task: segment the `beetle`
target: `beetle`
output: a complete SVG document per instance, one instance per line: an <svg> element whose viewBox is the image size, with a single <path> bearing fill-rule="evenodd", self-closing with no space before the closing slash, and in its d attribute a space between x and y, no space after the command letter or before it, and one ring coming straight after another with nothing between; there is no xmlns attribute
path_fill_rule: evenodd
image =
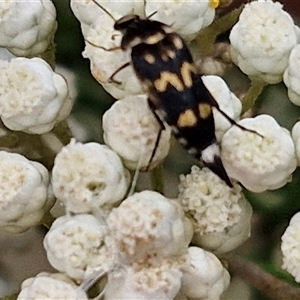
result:
<svg viewBox="0 0 300 300"><path fill-rule="evenodd" d="M114 28L122 33L121 46L108 49L99 47L110 52L117 49L131 50L131 61L124 64L111 75L110 80L117 83L113 77L128 65L132 66L142 86L143 90L147 93L149 105L163 131L165 122L171 127L175 136L187 151L190 154L200 161L223 180L229 187L233 186L220 158L220 148L215 137L215 125L213 113L213 108L219 111L230 123L250 132L256 132L245 128L237 123L221 110L218 104L204 84L201 77L197 70L190 52L182 37L169 26L161 22L150 19L156 12L145 18L135 15L127 15L115 20L111 14L95 0L91 0L104 11L115 21ZM160 133L156 142L157 147L160 137ZM151 160L155 153L155 148L151 156Z"/></svg>

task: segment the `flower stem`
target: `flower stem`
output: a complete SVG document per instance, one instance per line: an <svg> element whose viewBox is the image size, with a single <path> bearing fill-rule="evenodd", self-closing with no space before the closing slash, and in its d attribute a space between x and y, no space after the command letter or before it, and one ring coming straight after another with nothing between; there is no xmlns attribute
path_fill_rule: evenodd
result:
<svg viewBox="0 0 300 300"><path fill-rule="evenodd" d="M242 114L243 114L251 108L252 108L259 95L261 94L264 88L267 84L267 83L261 80L258 80L254 79L251 81L251 85L245 96L243 97L242 102L243 107L242 110Z"/></svg>
<svg viewBox="0 0 300 300"><path fill-rule="evenodd" d="M270 274L266 272L253 263L245 260L241 258L235 258L231 257L227 259L229 263L229 271L234 274L238 276L266 295L272 299L277 300L284 300L288 299L291 300L295 300L300 299L300 288L295 287L282 280L281 280Z"/></svg>
<svg viewBox="0 0 300 300"><path fill-rule="evenodd" d="M225 32L231 28L232 28L234 24L238 21L238 18L243 8L243 6L233 10L227 14L216 20L210 25L201 30L199 35L197 36L196 41L199 46L198 48L199 50L200 57L205 57L211 54L213 47L213 46L218 35Z"/></svg>
<svg viewBox="0 0 300 300"><path fill-rule="evenodd" d="M5 298L0 298L0 300L16 300L18 296L18 293L13 294L8 296L3 297Z"/></svg>
<svg viewBox="0 0 300 300"><path fill-rule="evenodd" d="M163 167L164 166L160 165L159 166L155 168L155 169L151 171L151 182L152 188L153 190L163 194L164 188L163 168Z"/></svg>
<svg viewBox="0 0 300 300"><path fill-rule="evenodd" d="M44 216L41 223L43 224L43 226L49 230L52 224L55 220L55 219L51 214L50 212L47 212Z"/></svg>

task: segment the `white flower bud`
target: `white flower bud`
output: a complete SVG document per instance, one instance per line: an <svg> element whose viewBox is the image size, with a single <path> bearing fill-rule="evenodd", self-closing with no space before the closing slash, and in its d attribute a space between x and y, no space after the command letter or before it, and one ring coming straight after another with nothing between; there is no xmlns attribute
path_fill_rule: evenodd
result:
<svg viewBox="0 0 300 300"><path fill-rule="evenodd" d="M74 0L70 0L70 6L71 8L73 13L80 23L83 36L87 36L86 35L89 30L89 27L94 23L99 16L100 14L104 13L101 9L96 7L96 5L93 1L89 0L80 0L82 1ZM96 0L99 1L101 0Z"/></svg>
<svg viewBox="0 0 300 300"><path fill-rule="evenodd" d="M86 46L82 56L90 59L91 69L91 73L95 78L104 88L107 92L111 94L114 98L119 99L129 95L142 94L142 88L131 66L128 66L122 70L113 78L121 83L108 82L108 81L113 73L124 64L131 61L130 51L117 50L109 51L102 49L96 46L103 47L109 49L120 46L122 34L118 31L114 30L114 22L107 14L101 14L95 22L91 26L85 37L86 41Z"/></svg>
<svg viewBox="0 0 300 300"><path fill-rule="evenodd" d="M172 27L172 28L186 39L190 40L194 38L198 33L201 29L211 24L214 18L215 14L215 9L213 3L213 1L209 0L196 1L190 0L186 1L180 0L173 0L165 2L161 1L153 0L146 0L146 17L156 11L156 14L151 17L151 20L156 20L164 23Z"/></svg>
<svg viewBox="0 0 300 300"><path fill-rule="evenodd" d="M242 190L238 184L234 184L234 188L230 188L222 180L207 168L200 169L199 167L193 166L190 174L180 176L179 192L178 199L186 214L193 221L194 232L193 243L196 245L217 253L221 253L231 251L240 245L250 236L252 209L250 205L246 200L241 192Z"/></svg>
<svg viewBox="0 0 300 300"><path fill-rule="evenodd" d="M37 225L41 220L46 212L51 208L54 203L54 200L51 187L49 185L49 175L47 169L40 163L28 160L23 156L18 154L0 151L0 209L0 228L13 232L21 232L25 231L31 227Z"/></svg>
<svg viewBox="0 0 300 300"><path fill-rule="evenodd" d="M80 0L82 1L75 0L71 0L70 5L73 12L76 17L80 22L82 31L84 36L86 36L90 26L95 22L100 15L106 14L106 12L95 4L92 0ZM108 1L104 0L96 0L97 3L114 16L115 20L119 18L126 15L131 14L143 15L145 5L143 0L136 0L126 1L112 0Z"/></svg>
<svg viewBox="0 0 300 300"><path fill-rule="evenodd" d="M291 219L289 225L282 236L281 250L283 255L283 269L287 270L295 279L296 282L300 282L300 263L299 259L300 255L300 242L299 238L300 230L300 214L298 211Z"/></svg>
<svg viewBox="0 0 300 300"><path fill-rule="evenodd" d="M292 50L289 58L289 62L287 68L284 73L283 78L284 82L288 89L288 96L291 102L295 104L296 105L300 106L300 76L299 72L300 64L300 45L296 45Z"/></svg>
<svg viewBox="0 0 300 300"><path fill-rule="evenodd" d="M117 50L109 51L100 48L102 47L109 49L120 46L122 33L114 30L114 25L115 21L104 11L91 0L78 1L76 0L71 0L71 7L75 15L80 22L83 35L86 41L86 46L82 56L90 60L90 64L91 72L94 77L103 87L107 92L117 99L123 98L127 95L134 95L142 93L142 88L131 66L126 67L113 78L122 84L117 84L114 82L108 82L112 74L125 63L131 61L130 51ZM143 14L144 8L144 1L131 1L121 2L117 0L104 1L102 0L96 0L101 6L112 14L115 20L127 14Z"/></svg>
<svg viewBox="0 0 300 300"><path fill-rule="evenodd" d="M225 112L226 114L234 120L237 120L241 114L242 106L240 99L236 97L234 93L231 92L226 83L221 77L212 75L207 76L202 76L202 79L206 87L214 98L218 104L221 110ZM213 112L215 123L215 131L217 140L220 141L223 134L230 128L231 124L218 110L214 109Z"/></svg>
<svg viewBox="0 0 300 300"><path fill-rule="evenodd" d="M186 251L192 235L192 230L190 222L184 215L182 208L177 204L166 198L160 194L152 191L145 191L135 194L129 197L122 202L120 206L114 209L109 216L107 221L113 240L114 246L112 246L119 261L129 262L147 258L150 256L165 257L181 255Z"/></svg>
<svg viewBox="0 0 300 300"><path fill-rule="evenodd" d="M41 134L50 131L56 123L60 122L68 116L72 107L72 101L69 96L67 83L62 76L52 71L49 65L43 60L39 58L34 58L30 59L24 58L17 58L10 61L0 61L0 116L3 122L9 129L21 131L34 134Z"/></svg>
<svg viewBox="0 0 300 300"><path fill-rule="evenodd" d="M290 15L282 10L282 5L278 2L274 2L270 0L258 0L245 5L238 21L232 29L230 35L232 59L244 73L250 76L257 76L269 83L276 83L282 80L283 73L287 66L290 53L293 47L298 43L299 39L300 31L295 25Z"/></svg>
<svg viewBox="0 0 300 300"><path fill-rule="evenodd" d="M182 278L182 285L181 292L186 295L188 299L193 299L204 300L211 299L218 300L221 296L224 291L228 288L230 281L230 276L228 272L221 263L215 255L200 248L196 247L189 247L187 255L187 261L181 269L183 273Z"/></svg>
<svg viewBox="0 0 300 300"><path fill-rule="evenodd" d="M198 61L196 61L196 64L201 73L201 74L214 75L220 76L224 75L225 71L227 66L226 63L221 60L220 59L213 56L207 56L209 57L205 57L202 59L198 59Z"/></svg>
<svg viewBox="0 0 300 300"><path fill-rule="evenodd" d="M107 234L107 227L105 223L98 220L93 215L81 214L82 215L68 216L63 216L55 220L44 239L44 245L50 264L59 271L65 273L72 278L77 280L81 280L84 278L86 270L91 270L98 267L102 264L109 264L112 259L105 244L105 238Z"/></svg>
<svg viewBox="0 0 300 300"><path fill-rule="evenodd" d="M123 160L126 167L132 170L136 170L138 167L143 170L146 169L152 169L162 162L168 154L170 147L171 135L171 131L169 127L162 131L160 141L150 165L148 165L159 133L162 129L160 125L150 109L145 95L140 95L136 96L128 96L120 100L115 102L109 110L107 110L103 116L103 123L104 139L105 143L117 153Z"/></svg>
<svg viewBox="0 0 300 300"><path fill-rule="evenodd" d="M295 123L292 129L292 138L294 142L296 155L297 156L298 164L299 166L300 164L300 121L299 121Z"/></svg>
<svg viewBox="0 0 300 300"><path fill-rule="evenodd" d="M133 14L142 15L144 14L145 6L145 1L143 0L132 0L124 1L120 2L119 0L108 0L110 1L104 0L97 0L98 3L113 15L116 20L120 15L123 16Z"/></svg>
<svg viewBox="0 0 300 300"><path fill-rule="evenodd" d="M158 265L140 264L133 264L133 266L124 266L119 270L108 274L108 282L105 288L105 300L113 300L117 299L121 300L134 299L144 300L153 299L167 300L174 299L180 288L181 284L181 278L182 274L177 264L167 259L160 261Z"/></svg>
<svg viewBox="0 0 300 300"><path fill-rule="evenodd" d="M6 48L15 55L20 56L36 56L44 52L47 48L56 29L56 10L51 0L38 0L34 1L30 0L23 0L21 1L0 1L0 8L1 19L0 24L0 45Z"/></svg>
<svg viewBox="0 0 300 300"><path fill-rule="evenodd" d="M262 192L267 190L271 190L279 188L285 185L290 180L292 172L296 169L297 163L296 156L293 142L290 134L287 129L280 126L273 117L266 115L260 115L254 118L247 118L240 121L238 123L248 129L256 131L263 136L232 126L224 135L221 146L222 150L221 155L224 166L229 176L241 182L243 186L253 192Z"/></svg>
<svg viewBox="0 0 300 300"><path fill-rule="evenodd" d="M96 143L90 143L84 144L75 142L75 140L71 140L70 144L62 148L55 159L52 175L53 188L55 196L65 204L67 210L76 213L86 213L101 209L109 208L124 198L128 187L128 171L124 168L120 159L117 154L104 145Z"/></svg>
<svg viewBox="0 0 300 300"><path fill-rule="evenodd" d="M22 289L20 293L17 298L17 300L51 300L55 299L74 300L83 300L88 298L85 292L77 286L75 285L73 281L63 274L50 274L43 272L34 277L26 279L22 284Z"/></svg>

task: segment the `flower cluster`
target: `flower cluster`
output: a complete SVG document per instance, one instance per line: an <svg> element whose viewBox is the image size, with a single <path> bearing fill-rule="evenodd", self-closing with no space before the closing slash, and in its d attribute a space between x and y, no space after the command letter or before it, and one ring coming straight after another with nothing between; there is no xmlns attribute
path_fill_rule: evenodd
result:
<svg viewBox="0 0 300 300"><path fill-rule="evenodd" d="M177 1L159 4L155 1L135 1L118 7L114 1L107 2L98 0L81 3L71 1L72 10L80 22L86 45L83 55L90 59L92 74L112 96L122 101L115 104L104 116L104 140L122 157L126 167L144 169L152 154L146 145L152 144L155 139L150 132L154 132L134 103L141 102L139 109L143 106L140 95L142 90L130 66L123 69L124 62L130 61L130 51L123 51L119 48L122 37L121 32L114 30L113 23L125 14L136 14L169 24L187 41L192 41L201 28L209 25L214 17L214 1L205 1L194 3ZM214 114L217 141L221 144L221 155L226 171L233 181L239 182L247 189L256 193L280 188L290 181L299 161L298 136L295 128L292 137L287 129L281 127L273 117L265 115L238 121L242 110L240 101L228 88L221 78L217 77L202 76L203 81L211 94L217 101L221 110L238 123L230 128L234 121L230 123L223 113L215 109ZM289 14L284 11L281 4L270 0L257 0L245 5L237 23L233 27L230 33L230 52L232 61L251 79L273 84L282 81L286 84L291 101L296 104L300 103L300 96L297 71L298 55L298 45L300 38L300 31ZM194 231L193 242L217 253L229 251L235 248L249 237L252 210L242 193L240 186L236 183L232 189L226 186L208 170L194 167L189 175L180 179L178 202L192 221ZM114 246L130 253L137 241L129 241ZM157 160L153 159L153 165L160 163L168 151L169 142L165 142L166 148L157 152L163 156ZM145 237L137 236L136 240L143 242ZM120 70L111 80L115 70ZM137 130L136 123L142 124ZM123 278L122 271L117 275ZM94 12L97 7L99 14Z"/></svg>
<svg viewBox="0 0 300 300"><path fill-rule="evenodd" d="M288 97L293 104L300 106L300 91L299 87L300 79L298 70L300 65L300 30L290 15L284 11L281 3L268 0L257 0L245 5L238 21L231 31L230 36L232 61L253 80L260 80L270 84L282 82L286 85ZM261 115L254 118L248 118L237 122L244 127L257 131L260 136L233 127L226 132L221 140L223 161L228 174L242 183L245 188L257 193L282 187L288 182L292 180L292 175L297 166L299 166L300 156L299 122L293 125L292 133L280 126L273 117L266 115ZM281 248L283 257L283 266L299 283L300 279L300 272L299 255L300 251L299 236L299 212L294 215L282 238Z"/></svg>
<svg viewBox="0 0 300 300"><path fill-rule="evenodd" d="M64 146L56 157L52 174L53 193L56 197L65 204L67 214L57 218L44 238L44 245L50 264L60 273L51 275L42 273L25 281L18 299L37 299L42 294L49 298L65 297L72 300L77 294L85 300L85 294L98 278L107 275L107 282L101 292L106 299L128 299L128 296L135 299L172 299L179 295L198 295L204 299L212 295L218 300L229 284L229 274L215 255L197 247L189 248L194 232L192 224L178 201L169 199L156 192L145 191L128 196L120 203L125 196L128 185L128 172L123 166L119 157L106 146L95 143L83 144L72 140L69 145ZM203 268L207 268L209 273L203 273ZM50 287L45 292L45 283ZM197 281L201 281L201 288Z"/></svg>
<svg viewBox="0 0 300 300"><path fill-rule="evenodd" d="M55 221L43 240L49 261L53 267L80 283L80 287L88 286L100 276L107 273L108 277L104 290L105 299L128 299L129 295L133 299L173 299L179 292L187 296L192 293L186 287L187 285L193 289L193 293L200 293L203 298L213 294L217 300L228 286L229 282L229 275L216 256L197 247L188 248L193 234L192 225L177 202L166 198L158 193L150 191L144 191L128 197L117 207L111 210L106 217L93 215L79 214L72 216L62 216ZM209 273L203 272L203 268L209 269ZM196 278L202 283L200 288Z"/></svg>
<svg viewBox="0 0 300 300"><path fill-rule="evenodd" d="M0 227L4 230L12 232L23 232L40 223L46 213L50 210L54 203L54 197L49 173L45 166L35 161L27 159L26 155L41 160L35 149L27 149L26 143L31 139L36 141L40 134L48 133L56 125L66 118L70 113L73 103L66 80L52 69L48 63L41 58L32 56L41 56L50 47L56 28L56 11L52 1L46 0L26 1L1 1L0 6L1 18L0 45L6 48L1 48L0 63L0 117L2 122L1 135L3 139L2 148L9 151L0 151L1 161L0 171L1 175ZM25 156L11 152L25 153ZM12 145L16 147L12 149L6 149ZM30 137L23 133L30 133Z"/></svg>
<svg viewBox="0 0 300 300"><path fill-rule="evenodd" d="M102 119L104 144L93 142L82 143L75 140L50 146L51 150L58 148L48 170L42 164L10 151L0 150L0 228L9 232L19 233L39 224L54 204L54 200L63 205L65 212L52 223L44 238L43 244L50 264L58 273L41 273L24 281L17 299L89 299L92 286L98 292L97 297L107 300L122 299L221 299L230 282L230 275L217 256L235 249L247 240L251 231L252 208L243 192L243 187L251 192L258 193L283 187L291 180L295 170L300 163L300 122L295 124L291 133L268 114L241 118L242 102L229 88L223 79L217 76L201 76L203 83L216 102L213 112L216 140L225 169L234 184L230 187L209 169L193 166L189 174L180 176L177 198L171 199L159 192L147 190L127 193L132 184L130 171L150 171L161 165L171 149L171 129L153 114L141 86L130 65L130 51L123 51L120 46L123 33L114 29L115 21L126 15L135 14L165 23L170 26L195 48L198 32L213 22L219 0L172 0L165 3L152 0L138 0L125 2L96 0L71 1L71 7L80 24L85 41L84 57L90 60L92 74L105 90L118 100L105 113ZM73 104L67 81L57 73L41 58L51 45L56 27L56 13L51 0L23 1L5 1L0 4L0 44L15 55L0 59L0 117L8 132L19 131L31 137L36 135L45 141L51 136L49 132L69 115ZM283 10L281 4L268 0L257 0L245 5L230 34L231 60L251 79L273 84L283 81L287 87L289 97L294 104L300 105L299 75L300 31L288 13ZM282 238L283 267L300 282L299 212L292 219ZM17 152L25 151L21 144Z"/></svg>

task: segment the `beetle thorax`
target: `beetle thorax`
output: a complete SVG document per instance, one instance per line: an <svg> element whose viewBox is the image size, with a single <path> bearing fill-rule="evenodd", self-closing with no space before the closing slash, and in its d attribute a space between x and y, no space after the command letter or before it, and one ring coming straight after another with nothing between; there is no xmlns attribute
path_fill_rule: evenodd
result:
<svg viewBox="0 0 300 300"><path fill-rule="evenodd" d="M142 18L136 15L127 15L116 21L114 28L122 32L123 36L121 44L121 49L126 50L132 48L142 43L147 44L155 44L159 42L165 38L167 34L174 31L170 27L157 21L150 20L146 18Z"/></svg>

